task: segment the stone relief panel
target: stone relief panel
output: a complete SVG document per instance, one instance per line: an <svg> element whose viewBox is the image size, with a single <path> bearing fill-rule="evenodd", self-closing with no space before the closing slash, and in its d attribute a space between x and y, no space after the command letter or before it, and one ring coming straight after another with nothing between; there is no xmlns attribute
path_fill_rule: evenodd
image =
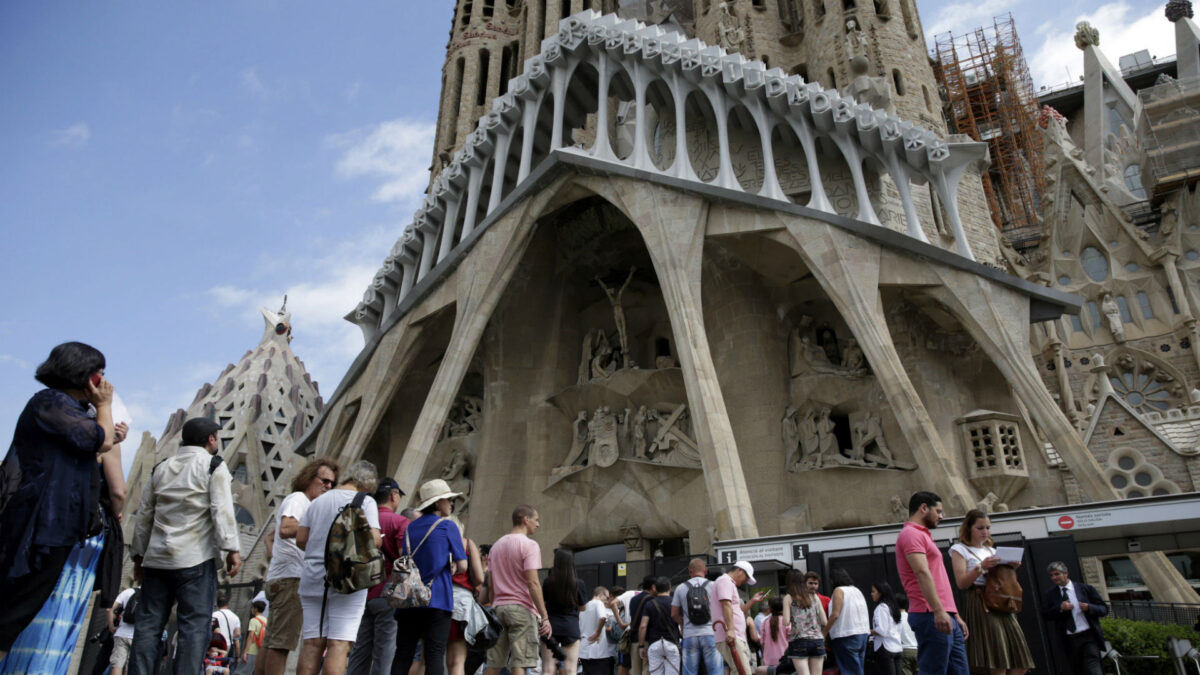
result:
<svg viewBox="0 0 1200 675"><path fill-rule="evenodd" d="M455 501L455 513L463 522L467 521L473 488L473 478L478 452L479 440L482 436L483 412L483 398L463 393L456 399L444 424L440 438L433 450L429 464L430 470L421 482L437 478L445 480L452 490L461 494Z"/></svg>
<svg viewBox="0 0 1200 675"><path fill-rule="evenodd" d="M789 369L792 382L792 401L780 419L786 469L792 473L834 468L854 468L908 470L915 469L915 464L897 457L885 435L883 417L887 412L881 393L862 350L854 337L840 338L829 321L815 319L813 315L800 314L789 331Z"/></svg>

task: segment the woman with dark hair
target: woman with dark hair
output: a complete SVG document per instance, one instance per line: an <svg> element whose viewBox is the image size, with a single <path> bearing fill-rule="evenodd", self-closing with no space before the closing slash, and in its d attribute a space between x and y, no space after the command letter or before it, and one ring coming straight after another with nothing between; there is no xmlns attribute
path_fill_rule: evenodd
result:
<svg viewBox="0 0 1200 675"><path fill-rule="evenodd" d="M47 387L33 395L18 418L13 440L3 465L0 495L0 596L6 604L0 620L0 659L4 658L21 632L28 626L53 592L69 559L87 555L88 563L86 586L90 591L102 538L85 552L82 548L85 539L103 532L103 518L97 506L101 487L99 457L117 442L112 417L113 386L103 377L105 358L97 349L77 341L57 345L36 371L36 379Z"/></svg>
<svg viewBox="0 0 1200 675"><path fill-rule="evenodd" d="M838 668L842 675L863 675L867 641L870 630L870 626L865 598L845 569L833 569L831 578L835 588L832 595L829 619L825 629L826 634L830 637Z"/></svg>
<svg viewBox="0 0 1200 675"><path fill-rule="evenodd" d="M871 639L873 643L877 675L901 675L900 667L902 651L899 622L900 618L900 610L895 600L894 594L889 584L878 580L872 587L871 593L872 601L876 603L873 615L873 627L871 631Z"/></svg>
<svg viewBox="0 0 1200 675"><path fill-rule="evenodd" d="M987 670L993 675L1022 675L1034 666L1033 659L1015 614L988 611L983 601L983 591L989 571L1001 563L990 534L990 520L984 511L971 510L966 515L960 528L958 540L950 549L951 560L958 588L965 591L962 615L971 631L967 646L968 665L973 669Z"/></svg>
<svg viewBox="0 0 1200 675"><path fill-rule="evenodd" d="M826 615L818 594L820 577L814 572L803 573L798 570L789 570L786 581L786 594L783 598L783 620L790 626L789 642L786 657L790 659L797 675L821 675L826 651L823 630L826 623Z"/></svg>
<svg viewBox="0 0 1200 675"><path fill-rule="evenodd" d="M577 578L572 551L559 547L554 553L553 565L542 585L542 591L551 627L552 636L560 645L565 656L560 673L574 675L577 668L581 635L579 623L579 609L587 603L587 591L583 582ZM554 656L544 644L541 649L543 666L542 673L550 675L556 672Z"/></svg>

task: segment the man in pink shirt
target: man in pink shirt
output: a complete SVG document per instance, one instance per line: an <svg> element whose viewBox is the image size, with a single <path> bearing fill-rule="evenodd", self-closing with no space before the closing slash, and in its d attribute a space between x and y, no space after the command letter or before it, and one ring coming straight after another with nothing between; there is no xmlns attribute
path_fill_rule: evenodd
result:
<svg viewBox="0 0 1200 675"><path fill-rule="evenodd" d="M747 641L747 625L745 612L763 599L763 593L759 592L743 604L737 589L747 583L754 585L753 566L748 561L738 561L725 573L716 579L712 593L711 608L715 642L730 675L752 675L750 653Z"/></svg>
<svg viewBox="0 0 1200 675"><path fill-rule="evenodd" d="M937 527L943 517L942 499L935 494L922 491L913 494L909 502L909 520L905 523L896 543L896 558L899 575L909 601L908 623L915 633L918 644L918 667L920 675L970 675L964 646L969 630L958 614L942 554L932 539L930 530Z"/></svg>
<svg viewBox="0 0 1200 675"><path fill-rule="evenodd" d="M550 636L551 630L538 576L541 565L540 546L529 537L541 526L537 511L532 506L522 505L515 508L512 515L513 528L511 532L497 540L490 549L489 568L492 603L502 628L498 642L488 651L486 675L497 675L502 668L508 667L513 675L524 675L525 669L537 666L540 658L539 635Z"/></svg>

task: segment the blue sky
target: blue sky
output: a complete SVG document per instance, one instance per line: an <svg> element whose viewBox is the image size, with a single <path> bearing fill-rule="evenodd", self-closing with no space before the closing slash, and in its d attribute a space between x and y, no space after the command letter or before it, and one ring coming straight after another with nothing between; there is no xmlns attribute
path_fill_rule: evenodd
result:
<svg viewBox="0 0 1200 675"><path fill-rule="evenodd" d="M39 0L0 2L0 260L0 435L9 436L26 398L39 388L31 373L55 343L77 338L106 352L108 372L133 417L134 429L159 435L171 411L189 405L197 388L256 344L262 329L258 306L276 307L287 292L294 325L294 349L328 397L363 343L358 329L340 318L353 306L417 205L427 181L443 59L453 3L449 0L175 2ZM1053 85L1082 74L1081 57L1071 42L1075 22L1086 15L1101 31L1101 45L1111 60L1146 44L1173 45L1160 3L1134 0L1102 4L1071 0L1050 5L1036 0L1000 0L985 3L918 0L927 35L976 28L996 14L1013 11L1037 84Z"/></svg>

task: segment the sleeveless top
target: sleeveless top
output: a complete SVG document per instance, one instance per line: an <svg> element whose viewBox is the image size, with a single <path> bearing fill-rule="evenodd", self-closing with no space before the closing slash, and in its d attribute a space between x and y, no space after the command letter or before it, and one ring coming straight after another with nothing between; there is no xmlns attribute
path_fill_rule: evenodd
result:
<svg viewBox="0 0 1200 675"><path fill-rule="evenodd" d="M823 639L818 611L822 611L819 598L813 596L809 607L805 608L798 605L793 597L790 607L791 623L790 640L802 639L817 640Z"/></svg>
<svg viewBox="0 0 1200 675"><path fill-rule="evenodd" d="M953 544L950 550L951 553L956 553L965 560L968 572L974 569L980 565L982 560L995 554L996 549L985 545L978 547L969 546L961 542ZM974 581L974 586L984 586L986 583L986 569Z"/></svg>
<svg viewBox="0 0 1200 675"><path fill-rule="evenodd" d="M870 622L865 599L862 593L857 587L851 586L840 587L843 593L841 612L830 629L829 638L839 638L862 634L870 634Z"/></svg>

